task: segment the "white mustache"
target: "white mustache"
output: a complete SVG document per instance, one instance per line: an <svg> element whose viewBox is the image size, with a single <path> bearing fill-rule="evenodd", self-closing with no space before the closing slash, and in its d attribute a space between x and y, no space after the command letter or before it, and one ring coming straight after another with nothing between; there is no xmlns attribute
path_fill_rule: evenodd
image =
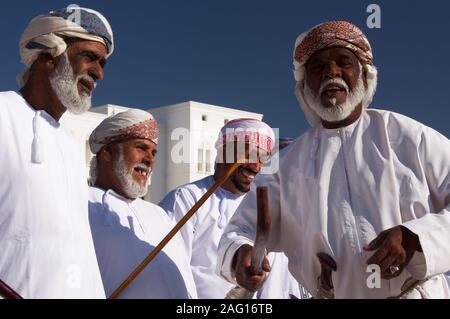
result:
<svg viewBox="0 0 450 319"><path fill-rule="evenodd" d="M83 80L87 82L91 85L92 85L93 89L92 91L96 88L97 84L97 83L91 76L82 74L77 76L76 83L77 83L81 80Z"/></svg>
<svg viewBox="0 0 450 319"><path fill-rule="evenodd" d="M347 84L343 79L339 78L331 78L333 79L329 79L322 83L319 90L319 94L320 96L323 92L326 86L330 85L331 84L338 84L343 87L346 91L347 94L349 94L349 88Z"/></svg>

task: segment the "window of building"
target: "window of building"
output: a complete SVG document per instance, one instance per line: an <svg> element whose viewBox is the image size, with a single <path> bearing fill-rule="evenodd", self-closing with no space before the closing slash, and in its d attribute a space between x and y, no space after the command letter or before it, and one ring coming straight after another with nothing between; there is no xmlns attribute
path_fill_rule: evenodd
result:
<svg viewBox="0 0 450 319"><path fill-rule="evenodd" d="M207 121L207 115L203 114L202 117L202 121Z"/></svg>
<svg viewBox="0 0 450 319"><path fill-rule="evenodd" d="M201 148L199 148L198 151L198 164L197 168L198 172L204 173L204 150Z"/></svg>
<svg viewBox="0 0 450 319"><path fill-rule="evenodd" d="M206 168L206 172L210 173L212 172L211 165L211 152L210 150L206 150L206 162L205 160Z"/></svg>

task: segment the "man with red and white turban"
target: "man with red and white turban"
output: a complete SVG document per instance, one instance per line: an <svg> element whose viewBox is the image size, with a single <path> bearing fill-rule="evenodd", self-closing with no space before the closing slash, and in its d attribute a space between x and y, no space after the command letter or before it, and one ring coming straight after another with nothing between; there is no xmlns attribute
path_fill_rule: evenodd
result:
<svg viewBox="0 0 450 319"><path fill-rule="evenodd" d="M295 140L280 156L280 170L274 174L257 177L255 184L267 185L273 226L267 247L269 251L284 251L289 259L289 268L297 280L316 297L339 298L450 298L450 290L443 274L450 269L450 144L447 138L430 128L409 118L393 112L368 108L376 89L377 71L374 65L371 47L363 32L353 24L343 21L333 21L318 25L298 37L294 49L294 74L297 82L295 93L312 128ZM236 281L245 287L254 288L262 283L249 280L247 271L241 261L251 252L240 245L251 245L255 234L254 213L255 192L250 192L244 200L225 231L219 247L220 274L231 282ZM234 257L237 265L231 266Z"/></svg>
<svg viewBox="0 0 450 319"><path fill-rule="evenodd" d="M113 36L110 25L104 16L95 10L73 6L35 17L24 31L19 44L22 62L26 65L26 70L19 76L20 92L0 92L0 175L2 179L0 186L0 278L25 298L105 298L89 227L87 205L87 189L84 160L72 135L60 126L59 120L66 111L77 114L87 111L91 105L91 96L97 82L104 77L103 65L113 50Z"/></svg>
<svg viewBox="0 0 450 319"><path fill-rule="evenodd" d="M159 205L178 222L189 210L211 187L217 178L226 171L229 166L243 158L245 147L249 149L250 155L226 181L223 185L216 190L183 227L180 231L183 237L185 249L188 253L197 289L198 297L206 299L223 299L235 285L227 282L215 273L218 253L218 244L221 236L228 222L241 202L252 187L252 182L261 169L263 164L271 153L275 142L274 132L268 125L261 121L254 119L236 119L228 122L221 130L215 145L217 152L214 175L208 176L195 182L180 186L168 193ZM299 297L299 286L287 269L287 258L282 254L269 254L267 258L272 268L268 282L257 294L257 298L289 298L289 294Z"/></svg>
<svg viewBox="0 0 450 319"><path fill-rule="evenodd" d="M89 219L98 261L106 295L109 296L148 255L151 251L169 232L173 228L174 224L161 207L141 199L147 192L155 162L159 132L156 121L150 113L136 108L117 114L102 121L91 134L89 140L91 150L95 155L92 161L90 178L92 186L89 193ZM194 281L181 238L177 234L164 248L161 252L118 297L121 298L151 298L162 299L169 298L184 299L197 297Z"/></svg>

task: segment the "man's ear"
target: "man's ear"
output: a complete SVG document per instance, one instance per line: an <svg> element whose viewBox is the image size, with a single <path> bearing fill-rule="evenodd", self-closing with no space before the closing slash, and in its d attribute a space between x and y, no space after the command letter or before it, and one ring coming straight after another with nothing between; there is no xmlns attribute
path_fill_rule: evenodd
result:
<svg viewBox="0 0 450 319"><path fill-rule="evenodd" d="M368 87L367 80L367 71L366 67L363 66L362 69L362 73L363 81L365 89L369 88Z"/></svg>
<svg viewBox="0 0 450 319"><path fill-rule="evenodd" d="M106 162L112 162L112 148L111 144L109 144L105 146L101 148L101 149L99 152L100 159Z"/></svg>
<svg viewBox="0 0 450 319"><path fill-rule="evenodd" d="M56 58L51 55L51 54L44 52L42 53L40 53L36 61L47 70L51 72L56 68L57 63Z"/></svg>

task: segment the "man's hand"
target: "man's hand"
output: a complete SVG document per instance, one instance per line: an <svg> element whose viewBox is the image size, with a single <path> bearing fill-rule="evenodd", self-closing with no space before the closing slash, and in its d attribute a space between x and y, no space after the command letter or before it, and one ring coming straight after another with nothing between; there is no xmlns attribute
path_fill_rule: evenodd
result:
<svg viewBox="0 0 450 319"><path fill-rule="evenodd" d="M261 273L254 273L251 266L252 246L244 243L237 251L233 259L233 266L232 266L235 271L236 280L239 285L252 292L256 292L263 284L266 278L266 273L270 271L271 269L269 262L266 257L264 259Z"/></svg>
<svg viewBox="0 0 450 319"><path fill-rule="evenodd" d="M380 266L381 276L384 279L391 279L399 275L408 264L416 250L421 250L418 236L405 227L401 226L397 226L380 233L374 240L364 247L364 250L369 251L377 250L367 261L367 264L376 264Z"/></svg>

